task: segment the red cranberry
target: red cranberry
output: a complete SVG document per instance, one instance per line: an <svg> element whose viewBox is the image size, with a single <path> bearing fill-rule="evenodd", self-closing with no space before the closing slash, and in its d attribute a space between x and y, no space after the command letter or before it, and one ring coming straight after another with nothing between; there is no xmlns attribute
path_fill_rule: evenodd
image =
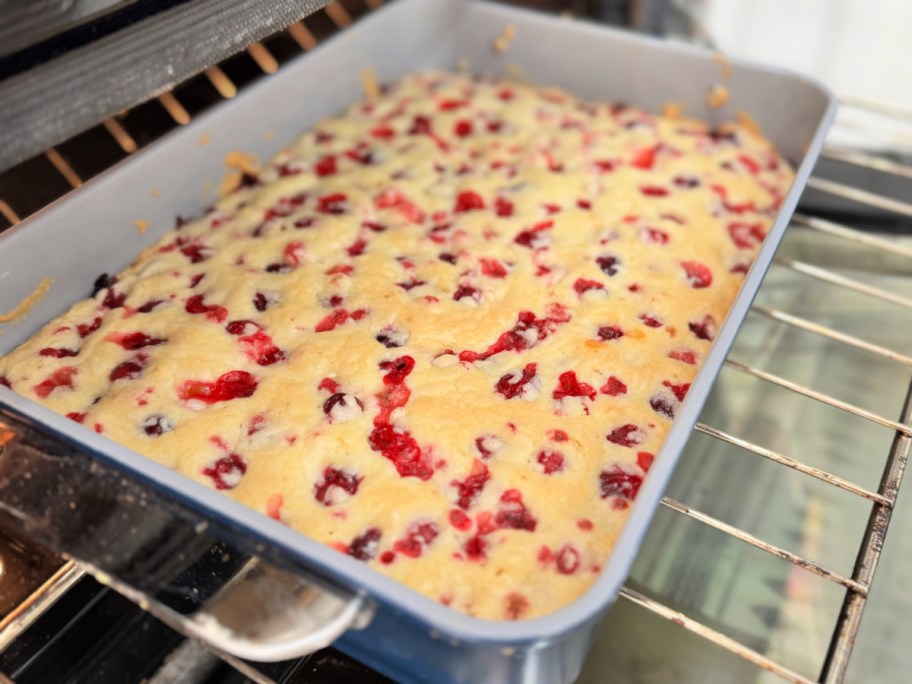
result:
<svg viewBox="0 0 912 684"><path fill-rule="evenodd" d="M497 382L495 387L496 391L503 395L505 399L512 399L522 395L527 384L533 380L536 374L536 363L527 363L519 376L515 371L502 376Z"/></svg>
<svg viewBox="0 0 912 684"><path fill-rule="evenodd" d="M142 332L134 332L132 333L112 333L105 338L108 341L118 344L126 350L132 351L144 348L150 346L157 346L167 341L162 338L154 338Z"/></svg>
<svg viewBox="0 0 912 684"><path fill-rule="evenodd" d="M610 255L603 256L599 256L596 260L596 263L605 274L609 276L613 276L617 274L619 270L620 261L617 257Z"/></svg>
<svg viewBox="0 0 912 684"><path fill-rule="evenodd" d="M336 158L330 154L321 158L314 166L314 170L317 176L325 176L335 174L337 171Z"/></svg>
<svg viewBox="0 0 912 684"><path fill-rule="evenodd" d="M640 314L639 318L647 327L658 328L662 326L662 322L660 320L653 316L645 314Z"/></svg>
<svg viewBox="0 0 912 684"><path fill-rule="evenodd" d="M439 527L433 522L425 522L411 525L408 530L405 538L395 541L393 546L396 552L401 553L412 558L416 558L421 556L425 548L432 543L439 533Z"/></svg>
<svg viewBox="0 0 912 684"><path fill-rule="evenodd" d="M705 288L711 285L713 281L712 271L706 265L696 261L682 261L681 266L684 270L688 281L692 288L697 289Z"/></svg>
<svg viewBox="0 0 912 684"><path fill-rule="evenodd" d="M579 296L591 290L604 290L604 285L598 281L581 278L578 278L574 283L573 288Z"/></svg>
<svg viewBox="0 0 912 684"><path fill-rule="evenodd" d="M123 379L127 379L131 380L139 377L145 368L145 364L141 359L137 359L125 361L114 368L110 373L109 378L111 382Z"/></svg>
<svg viewBox="0 0 912 684"><path fill-rule="evenodd" d="M640 475L629 473L618 464L614 464L608 469L601 472L599 477L600 481L601 498L616 497L630 501L634 500L642 483L643 479Z"/></svg>
<svg viewBox="0 0 912 684"><path fill-rule="evenodd" d="M711 341L714 339L716 331L716 323L714 317L710 315L706 315L702 321L689 323L689 329L697 338L702 340Z"/></svg>
<svg viewBox="0 0 912 684"><path fill-rule="evenodd" d="M371 527L352 541L348 548L348 554L357 560L365 562L374 558L377 554L379 547L379 543L382 533L380 529L375 527Z"/></svg>
<svg viewBox="0 0 912 684"><path fill-rule="evenodd" d="M656 393L650 399L650 406L656 413L665 417L670 420L674 419L675 413L675 403L666 395L660 393Z"/></svg>
<svg viewBox="0 0 912 684"><path fill-rule="evenodd" d="M77 331L80 337L83 338L98 330L102 323L102 317L97 317L90 323L77 325Z"/></svg>
<svg viewBox="0 0 912 684"><path fill-rule="evenodd" d="M537 526L537 521L524 505L520 491L516 489L509 489L502 495L500 500L501 504L495 517L495 522L499 528L525 530L533 533Z"/></svg>
<svg viewBox="0 0 912 684"><path fill-rule="evenodd" d="M471 191L463 191L458 194L454 208L454 213L460 213L484 209L485 205L483 199L478 193Z"/></svg>
<svg viewBox="0 0 912 684"><path fill-rule="evenodd" d="M603 326L598 329L598 337L603 341L609 341L619 339L624 336L624 332L618 326L612 325Z"/></svg>
<svg viewBox="0 0 912 684"><path fill-rule="evenodd" d="M558 381L558 385L552 393L552 397L556 400L561 400L566 397L587 397L591 400L595 398L596 394L595 388L589 384L578 380L574 371L566 371L559 376Z"/></svg>
<svg viewBox="0 0 912 684"><path fill-rule="evenodd" d="M566 544L560 549L556 555L556 566L559 573L569 575L574 573L580 568L580 554L572 545Z"/></svg>
<svg viewBox="0 0 912 684"><path fill-rule="evenodd" d="M364 477L350 471L343 469L336 468L332 466L327 466L323 472L323 478L314 485L314 495L316 500L326 506L331 506L333 503L330 493L330 489L334 487L339 488L351 496L355 496Z"/></svg>
<svg viewBox="0 0 912 684"><path fill-rule="evenodd" d="M609 396L616 396L627 393L627 385L614 376L611 376L600 389L600 392Z"/></svg>
<svg viewBox="0 0 912 684"><path fill-rule="evenodd" d="M458 499L457 503L460 508L468 511L475 499L480 493L484 487L485 483L490 479L490 474L488 468L481 460L474 459L470 474L462 481L453 480L450 484L456 487L458 492Z"/></svg>
<svg viewBox="0 0 912 684"><path fill-rule="evenodd" d="M564 464L564 456L559 452L551 450L544 450L539 452L537 458L537 462L543 466L544 473L549 475L563 470Z"/></svg>
<svg viewBox="0 0 912 684"><path fill-rule="evenodd" d="M202 474L207 476L212 480L214 487L218 490L226 490L235 488L238 485L241 478L246 472L247 468L247 464L239 454L232 453L216 460L212 465L208 466L202 470Z"/></svg>
<svg viewBox="0 0 912 684"><path fill-rule="evenodd" d="M63 358L78 356L79 350L73 350L61 348L44 348L40 350L39 355L42 356L56 358Z"/></svg>
<svg viewBox="0 0 912 684"><path fill-rule="evenodd" d="M422 480L428 480L433 474L433 468L428 464L426 459L415 439L406 431L395 427L389 424L381 424L373 429L368 440L372 450L380 452L382 456L393 462L394 466L401 477L416 477Z"/></svg>
<svg viewBox="0 0 912 684"><path fill-rule="evenodd" d="M150 437L156 437L173 430L175 426L173 422L168 417L161 415L151 415L142 424L143 431Z"/></svg>
<svg viewBox="0 0 912 684"><path fill-rule="evenodd" d="M674 384L668 381L663 381L663 386L671 389L676 398L679 402L683 402L691 385L690 383Z"/></svg>
<svg viewBox="0 0 912 684"><path fill-rule="evenodd" d="M514 209L513 203L507 199L501 197L495 198L495 212L498 217L509 217L513 215Z"/></svg>
<svg viewBox="0 0 912 684"><path fill-rule="evenodd" d="M78 369L71 366L67 366L56 370L47 378L33 388L34 392L41 398L47 398L52 392L58 388L73 389L73 379L78 373Z"/></svg>
<svg viewBox="0 0 912 684"><path fill-rule="evenodd" d="M643 434L637 426L632 424L627 424L615 429L605 437L608 441L618 445L630 448L639 444L643 438Z"/></svg>
<svg viewBox="0 0 912 684"><path fill-rule="evenodd" d="M456 302L466 297L472 298L475 302L480 302L481 296L481 290L469 284L461 283L454 293L453 298Z"/></svg>
<svg viewBox="0 0 912 684"><path fill-rule="evenodd" d="M136 310L140 313L149 313L156 307L160 304L164 302L164 300L150 300L144 304Z"/></svg>
<svg viewBox="0 0 912 684"><path fill-rule="evenodd" d="M253 395L258 385L258 381L256 377L245 371L231 371L222 375L214 382L208 382L191 380L183 383L179 388L178 393L183 401L195 400L210 404L241 398L246 398Z"/></svg>

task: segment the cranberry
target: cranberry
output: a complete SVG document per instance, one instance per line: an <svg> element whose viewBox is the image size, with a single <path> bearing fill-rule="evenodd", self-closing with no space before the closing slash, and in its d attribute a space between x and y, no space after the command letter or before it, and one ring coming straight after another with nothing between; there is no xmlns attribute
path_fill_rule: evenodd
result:
<svg viewBox="0 0 912 684"><path fill-rule="evenodd" d="M526 385L534 379L536 374L536 363L527 363L519 375L515 371L502 376L498 381L495 386L496 391L503 395L505 399L512 399L524 394Z"/></svg>
<svg viewBox="0 0 912 684"><path fill-rule="evenodd" d="M144 359L137 357L137 358L123 362L114 368L109 375L110 382L114 382L118 380L125 379L131 380L139 377L146 366Z"/></svg>
<svg viewBox="0 0 912 684"><path fill-rule="evenodd" d="M471 526L471 520L461 509L452 509L449 513L448 518L451 525L457 529L463 531L467 531Z"/></svg>
<svg viewBox="0 0 912 684"><path fill-rule="evenodd" d="M314 171L319 177L335 174L337 171L336 158L330 154L321 158L314 166Z"/></svg>
<svg viewBox="0 0 912 684"><path fill-rule="evenodd" d="M466 297L472 298L475 302L480 302L481 296L481 290L469 284L461 283L454 293L453 298L456 302Z"/></svg>
<svg viewBox="0 0 912 684"><path fill-rule="evenodd" d="M459 355L460 360L464 362L473 362L477 360L484 360L496 354L506 351L520 351L532 348L544 340L556 330L558 326L570 320L570 315L562 305L555 303L548 306L548 314L546 318L542 319L537 318L533 312L523 311L518 314L516 323L512 329L502 333L496 341L484 352L480 353L469 350L462 351Z"/></svg>
<svg viewBox="0 0 912 684"><path fill-rule="evenodd" d="M426 284L426 281L418 279L413 278L408 281L400 282L396 284L405 291L409 291L414 288Z"/></svg>
<svg viewBox="0 0 912 684"><path fill-rule="evenodd" d="M331 420L344 420L350 418L355 411L354 406L358 407L357 412L363 412L364 408L363 402L353 395L340 392L336 392L329 397L323 404L323 411Z"/></svg>
<svg viewBox="0 0 912 684"><path fill-rule="evenodd" d="M490 457L503 446L503 442L495 436L491 435L483 435L475 439L475 446L482 458L486 459Z"/></svg>
<svg viewBox="0 0 912 684"><path fill-rule="evenodd" d="M607 440L612 443L629 448L640 444L644 436L642 432L636 425L631 424L627 424L615 429L605 437Z"/></svg>
<svg viewBox="0 0 912 684"><path fill-rule="evenodd" d="M482 198L478 193L471 191L463 191L458 194L456 200L454 208L454 213L461 213L476 210L481 210L486 207Z"/></svg>
<svg viewBox="0 0 912 684"><path fill-rule="evenodd" d="M580 554L572 545L566 544L560 549L556 555L556 566L559 573L569 575L574 573L580 568Z"/></svg>
<svg viewBox="0 0 912 684"><path fill-rule="evenodd" d="M394 466L401 477L416 477L422 480L428 480L433 474L433 470L414 438L406 431L395 427L389 424L382 424L375 427L368 438L369 444L372 450L380 452L382 456L393 462Z"/></svg>
<svg viewBox="0 0 912 684"><path fill-rule="evenodd" d="M257 292L254 297L252 301L254 306L258 311L263 312L267 310L273 301L268 298L267 295L261 292Z"/></svg>
<svg viewBox="0 0 912 684"><path fill-rule="evenodd" d="M291 272L294 268L290 265L285 263L274 263L269 265L265 268L266 272L271 273L287 273Z"/></svg>
<svg viewBox="0 0 912 684"><path fill-rule="evenodd" d="M337 215L346 213L347 209L347 196L342 193L333 193L319 198L317 208L320 213L331 214Z"/></svg>
<svg viewBox="0 0 912 684"><path fill-rule="evenodd" d="M564 464L564 456L559 452L551 450L544 450L539 452L537 458L537 462L543 466L544 473L549 475L563 470Z"/></svg>
<svg viewBox="0 0 912 684"><path fill-rule="evenodd" d="M357 560L365 562L374 558L377 554L379 547L379 543L382 533L380 529L375 527L371 527L352 541L348 548L348 554Z"/></svg>
<svg viewBox="0 0 912 684"><path fill-rule="evenodd" d="M393 545L395 551L410 557L416 558L421 556L425 548L432 543L439 533L439 529L435 522L425 522L411 525L408 530L405 538L396 541Z"/></svg>
<svg viewBox="0 0 912 684"><path fill-rule="evenodd" d="M486 557L485 555L486 541L479 535L475 535L467 541L464 547L466 553L470 561L481 561Z"/></svg>
<svg viewBox="0 0 912 684"><path fill-rule="evenodd" d="M593 162L593 164L597 172L603 174L614 170L616 166L614 162L607 160L597 160Z"/></svg>
<svg viewBox="0 0 912 684"><path fill-rule="evenodd" d="M700 262L694 261L682 261L681 266L684 270L688 281L692 288L697 289L705 288L711 285L713 280L712 272L707 266Z"/></svg>
<svg viewBox="0 0 912 684"><path fill-rule="evenodd" d="M150 346L156 346L165 342L167 340L160 338L153 338L141 332L125 333L119 333L115 332L108 335L105 340L118 344L126 350L132 351L144 348Z"/></svg>
<svg viewBox="0 0 912 684"><path fill-rule="evenodd" d="M677 400L681 402L685 399L690 387L690 383L674 384L668 381L663 381L663 386L671 389Z"/></svg>
<svg viewBox="0 0 912 684"><path fill-rule="evenodd" d="M638 452L637 457L637 464L644 472L648 472L654 460L655 456L648 452Z"/></svg>
<svg viewBox="0 0 912 684"><path fill-rule="evenodd" d="M80 337L84 338L97 330L102 324L102 317L97 317L90 323L77 325L77 331Z"/></svg>
<svg viewBox="0 0 912 684"><path fill-rule="evenodd" d="M616 396L627 393L627 385L614 376L611 376L600 389L600 392L609 396Z"/></svg>
<svg viewBox="0 0 912 684"><path fill-rule="evenodd" d="M47 357L60 358L74 357L79 354L79 350L73 350L61 348L44 348L40 350L39 355Z"/></svg>
<svg viewBox="0 0 912 684"><path fill-rule="evenodd" d="M242 398L246 398L253 395L258 385L258 381L256 377L245 371L231 371L222 375L214 382L197 381L193 380L185 381L178 389L179 396L183 401L195 400L210 404Z"/></svg>
<svg viewBox="0 0 912 684"><path fill-rule="evenodd" d="M549 430L547 434L552 441L559 442L567 442L569 439L569 435L563 430L557 429Z"/></svg>
<svg viewBox="0 0 912 684"><path fill-rule="evenodd" d="M635 152L633 157L630 162L631 165L637 168L647 170L652 169L654 165L656 155L662 145L657 145L647 148L643 148Z"/></svg>
<svg viewBox="0 0 912 684"><path fill-rule="evenodd" d="M762 223L731 222L728 226L728 232L732 241L738 249L752 249L760 245L766 237L766 234Z"/></svg>
<svg viewBox="0 0 912 684"><path fill-rule="evenodd" d="M106 294L102 302L102 306L111 309L122 308L126 299L126 293L117 293L113 287L108 289Z"/></svg>
<svg viewBox="0 0 912 684"><path fill-rule="evenodd" d="M581 278L578 278L574 283L573 287L577 294L581 296L586 292L593 290L604 289L604 285L598 281Z"/></svg>
<svg viewBox="0 0 912 684"><path fill-rule="evenodd" d="M78 373L78 369L70 366L60 368L55 371L47 378L32 389L40 398L47 398L55 389L60 388L73 389L73 379Z"/></svg>
<svg viewBox="0 0 912 684"><path fill-rule="evenodd" d="M495 212L498 217L509 217L513 215L514 210L514 206L512 202L502 197L495 198Z"/></svg>
<svg viewBox="0 0 912 684"><path fill-rule="evenodd" d="M574 371L566 371L559 376L558 381L558 385L552 393L552 397L556 400L561 400L566 397L587 397L591 400L596 398L596 390L592 385L578 380Z"/></svg>
<svg viewBox="0 0 912 684"><path fill-rule="evenodd" d="M480 459L474 459L470 474L462 481L453 480L450 484L458 489L458 498L457 503L459 507L465 510L469 509L475 499L482 490L485 484L490 478L490 474L486 465Z"/></svg>
<svg viewBox="0 0 912 684"><path fill-rule="evenodd" d="M453 253L443 252L438 255L438 259L445 262L450 264L455 265L457 261L457 258Z"/></svg>
<svg viewBox="0 0 912 684"><path fill-rule="evenodd" d="M646 227L640 232L641 239L645 242L653 244L659 244L663 245L669 243L670 237L668 233L662 230L656 228Z"/></svg>
<svg viewBox="0 0 912 684"><path fill-rule="evenodd" d="M499 278L504 278L509 274L503 263L496 259L482 257L480 261L483 274L490 277Z"/></svg>
<svg viewBox="0 0 912 684"><path fill-rule="evenodd" d="M675 404L666 394L656 393L650 399L650 406L656 413L670 419L674 419L675 415Z"/></svg>
<svg viewBox="0 0 912 684"><path fill-rule="evenodd" d="M318 322L314 328L317 333L332 331L338 326L344 324L349 320L350 316L349 312L345 309L340 308L334 310Z"/></svg>
<svg viewBox="0 0 912 684"><path fill-rule="evenodd" d="M471 121L466 120L460 120L455 124L454 129L454 134L458 137L465 137L471 134L473 129Z"/></svg>
<svg viewBox="0 0 912 684"><path fill-rule="evenodd" d="M503 493L500 499L501 504L495 516L495 522L499 528L516 529L534 532L537 526L537 521L524 505L520 491L516 489L509 489Z"/></svg>
<svg viewBox="0 0 912 684"><path fill-rule="evenodd" d="M696 365L697 361L697 357L694 351L687 349L676 349L669 352L668 357L691 365Z"/></svg>
<svg viewBox="0 0 912 684"><path fill-rule="evenodd" d="M193 264L202 262L209 258L211 254L211 249L204 245L194 243L184 246L180 250Z"/></svg>
<svg viewBox="0 0 912 684"><path fill-rule="evenodd" d="M80 424L84 424L83 423L87 415L87 413L71 412L66 414L66 417L71 420Z"/></svg>
<svg viewBox="0 0 912 684"><path fill-rule="evenodd" d="M714 339L716 331L716 323L714 317L710 315L706 315L702 321L689 323L689 328L697 338L702 340L711 341Z"/></svg>
<svg viewBox="0 0 912 684"><path fill-rule="evenodd" d="M0 375L0 385L9 389L12 389L12 385L10 381L7 377Z"/></svg>
<svg viewBox="0 0 912 684"><path fill-rule="evenodd" d="M610 255L596 257L596 263L604 273L609 276L613 276L617 274L619 269L620 261L617 257Z"/></svg>
<svg viewBox="0 0 912 684"><path fill-rule="evenodd" d="M245 352L248 357L260 366L269 366L287 359L287 354L276 346L269 335L264 332L258 330L252 334L243 336L238 340L246 347Z"/></svg>
<svg viewBox="0 0 912 684"><path fill-rule="evenodd" d="M412 125L408 131L408 134L412 135L429 134L431 133L430 119L426 116L422 115L415 115Z"/></svg>
<svg viewBox="0 0 912 684"><path fill-rule="evenodd" d="M634 500L642 483L643 478L639 475L625 471L619 464L614 464L608 469L601 472L599 478L600 482L601 498L606 498L610 496L619 498L630 501Z"/></svg>
<svg viewBox="0 0 912 684"><path fill-rule="evenodd" d="M194 314L205 314L208 319L219 323L223 322L227 317L228 312L224 307L217 305L206 305L204 302L204 296L200 294L191 297L186 301L185 310L189 313Z"/></svg>
<svg viewBox="0 0 912 684"><path fill-rule="evenodd" d="M619 339L624 336L624 331L615 325L600 326L597 332L599 338L603 341L609 341Z"/></svg>
<svg viewBox="0 0 912 684"><path fill-rule="evenodd" d="M136 310L140 313L149 313L156 307L160 304L164 302L164 300L150 300L144 304Z"/></svg>
<svg viewBox="0 0 912 684"><path fill-rule="evenodd" d="M669 193L668 189L660 186L640 186L640 192L644 195L650 197L666 197Z"/></svg>
<svg viewBox="0 0 912 684"><path fill-rule="evenodd" d="M552 220L547 220L534 225L529 229L521 232L515 237L514 242L522 246L532 249L536 249L541 245L541 241L538 237L539 233L552 229L554 224Z"/></svg>
<svg viewBox="0 0 912 684"><path fill-rule="evenodd" d="M402 192L395 188L391 188L378 195L374 200L375 207L379 209L390 208L395 210L408 220L417 223L421 223L425 218L425 212L417 205L406 197Z"/></svg>
<svg viewBox="0 0 912 684"><path fill-rule="evenodd" d="M173 422L168 417L161 415L151 415L141 425L145 434L151 437L156 437L173 430L175 426Z"/></svg>
<svg viewBox="0 0 912 684"><path fill-rule="evenodd" d="M655 317L647 314L641 314L639 318L647 327L658 328L662 326L662 322Z"/></svg>
<svg viewBox="0 0 912 684"><path fill-rule="evenodd" d="M378 333L375 338L378 342L389 348L398 348L404 346L407 342L409 336L407 332L393 328L387 327Z"/></svg>
<svg viewBox="0 0 912 684"><path fill-rule="evenodd" d="M212 465L203 468L202 474L211 479L216 489L233 489L239 485L242 476L247 472L247 463L237 454L229 454L215 461Z"/></svg>
<svg viewBox="0 0 912 684"><path fill-rule="evenodd" d="M314 485L314 495L316 500L326 506L331 506L333 502L330 492L331 488L335 487L342 490L351 496L355 496L364 477L350 471L343 469L336 468L332 466L327 466L323 472L323 478Z"/></svg>
<svg viewBox="0 0 912 684"><path fill-rule="evenodd" d="M692 189L700 186L701 184L699 178L692 176L679 175L674 178L672 182L676 187L687 189Z"/></svg>
<svg viewBox="0 0 912 684"><path fill-rule="evenodd" d="M367 244L366 240L362 238L359 238L350 246L346 250L349 256L354 257L359 256L363 254Z"/></svg>

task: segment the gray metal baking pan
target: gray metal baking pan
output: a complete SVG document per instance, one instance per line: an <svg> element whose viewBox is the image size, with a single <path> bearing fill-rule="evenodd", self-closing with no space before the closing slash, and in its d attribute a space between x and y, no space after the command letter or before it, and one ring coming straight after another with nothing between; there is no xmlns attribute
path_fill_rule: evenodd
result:
<svg viewBox="0 0 912 684"><path fill-rule="evenodd" d="M617 595L684 444L767 269L817 157L836 108L834 96L822 85L796 74L732 60L728 105L717 110L706 107L705 93L720 80L721 68L709 52L593 25L471 0L399 0L349 29L216 110L172 134L14 228L0 239L0 311L9 311L47 276L54 283L25 319L2 327L0 353L9 351L88 292L99 272L116 272L173 226L175 217L198 214L211 200L203 188L218 186L226 152L240 149L266 159L324 116L337 113L361 97L361 70L370 65L383 82L420 69L452 69L465 57L474 72L504 74L513 63L534 83L560 86L584 99L621 101L655 111L668 101L684 103L687 113L717 124L746 111L797 169L796 180L645 481L615 549L592 588L573 604L547 617L515 622L481 620L457 613L324 546L0 387L0 419L33 436L30 453L42 450L33 439L59 446L53 455L57 462L89 461L86 470L124 479L178 510L183 521L207 521L227 540L296 574L310 574L340 596L352 597L348 610L335 615L336 646L397 680L439 682L567 682L576 678L598 623ZM96 548L67 545L67 534L41 536L41 526L61 512L36 520L13 490L23 484L21 474L0 483L0 509L10 519L79 559L137 600L161 607L134 566L129 574ZM492 51L492 42L508 23L517 27L515 40L505 56ZM221 629L207 635L226 651L234 648ZM149 231L139 236L132 225L135 219L148 221ZM238 654L248 657L279 657L255 649Z"/></svg>

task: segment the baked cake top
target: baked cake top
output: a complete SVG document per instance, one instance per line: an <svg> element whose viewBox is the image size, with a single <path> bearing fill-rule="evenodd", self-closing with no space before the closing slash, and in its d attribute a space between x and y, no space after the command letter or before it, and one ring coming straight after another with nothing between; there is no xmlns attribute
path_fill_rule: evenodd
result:
<svg viewBox="0 0 912 684"><path fill-rule="evenodd" d="M171 231L116 278L100 278L94 297L80 302L0 362L0 383L295 528L462 612L493 619L529 618L557 610L585 592L603 565L681 402L793 178L790 168L755 130L732 124L713 129L696 120L662 117L622 105L584 103L563 92L465 75L423 73L399 80L376 99L320 124L201 217Z"/></svg>

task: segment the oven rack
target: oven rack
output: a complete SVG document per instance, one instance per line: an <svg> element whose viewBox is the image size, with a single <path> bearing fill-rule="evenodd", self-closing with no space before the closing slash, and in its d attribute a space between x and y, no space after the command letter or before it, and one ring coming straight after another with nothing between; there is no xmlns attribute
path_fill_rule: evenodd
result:
<svg viewBox="0 0 912 684"><path fill-rule="evenodd" d="M830 639L828 651L816 678L801 674L714 628L626 585L620 592L625 599L788 681L798 684L838 684L844 680L912 444L912 376L897 419L875 413L782 377L729 358L725 365L760 382L774 385L876 424L895 433L882 477L875 491L699 421L694 430L871 502L870 513L851 575L841 574L667 496L660 500L664 507L843 587L846 593ZM276 72L289 56L287 46L293 43L299 52L311 50L327 36L346 28L354 20L381 5L384 0L336 0L323 9L266 40L249 45L245 53L263 76ZM6 647L85 574L75 563L63 560L51 577L35 578L34 588L27 599L0 621L0 651ZM751 312L909 367L912 357L805 318L768 306L754 305ZM912 257L912 247L822 218L795 213L792 225L901 257ZM844 288L912 310L912 299L870 285L864 282L806 262L777 258L775 264L838 288ZM904 217L912 217L912 204L850 185L815 176L808 181L808 187L831 196ZM912 178L912 166L877 155L827 145L823 153L824 158L904 178ZM83 184L83 174L77 171L76 155L63 153L64 143L21 165L36 163L51 167L60 179L58 196ZM125 111L96 127L116 143L121 159L131 155L143 146L132 131ZM209 104L234 98L242 86L235 83L225 63L211 66L195 81L203 80L216 95ZM902 121L912 120L912 109L847 94L841 98L843 105ZM178 88L155 97L170 122L169 129L189 123L193 115L182 100ZM2 191L2 182L20 167L0 174L0 232L42 206L28 206L21 210ZM228 661L258 681L271 681L245 663L229 657ZM280 59L269 44L281 39ZM57 197L41 198L45 205Z"/></svg>

